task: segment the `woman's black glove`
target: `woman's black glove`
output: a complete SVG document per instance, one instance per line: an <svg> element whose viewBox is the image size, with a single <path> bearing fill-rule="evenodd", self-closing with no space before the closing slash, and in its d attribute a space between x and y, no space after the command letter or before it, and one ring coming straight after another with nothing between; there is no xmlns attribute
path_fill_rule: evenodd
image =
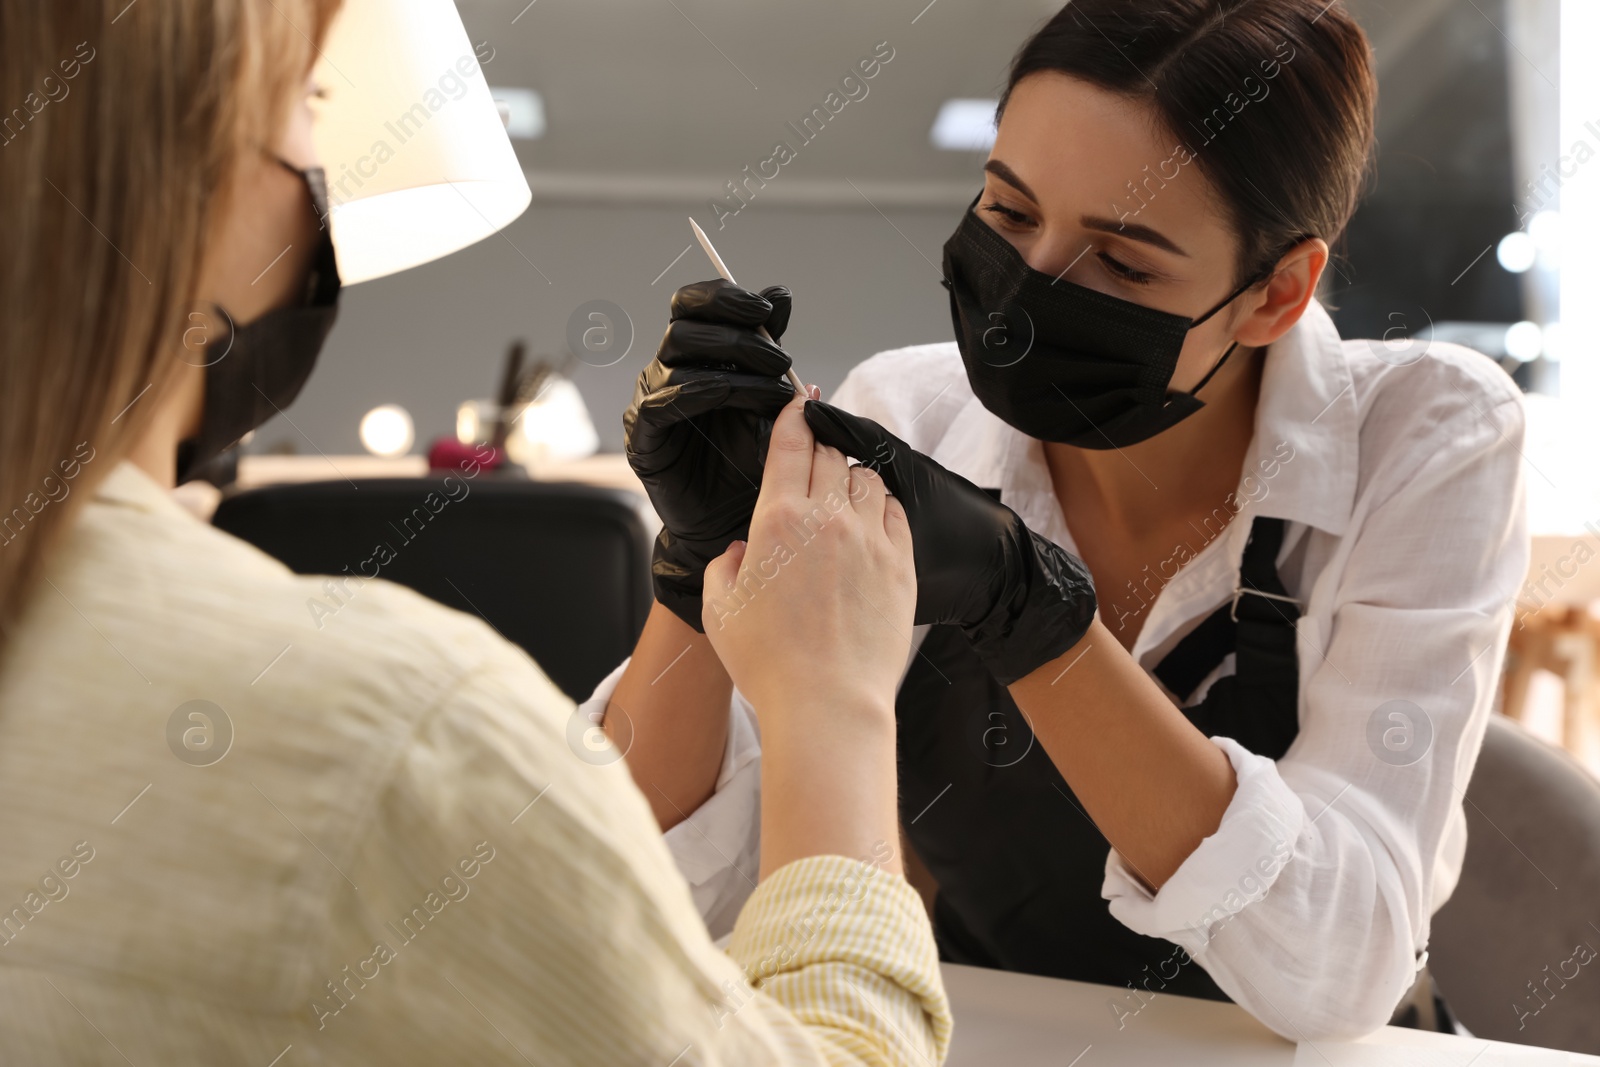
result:
<svg viewBox="0 0 1600 1067"><path fill-rule="evenodd" d="M790 290L775 286L757 293L716 280L684 286L672 296L670 324L654 359L640 375L632 403L624 414L625 452L664 525L654 547L652 569L655 598L696 630L703 632L701 601L704 566L747 533L759 488L772 422L794 393L785 376L791 359L756 331L763 324L774 339L781 337L790 317Z"/></svg>
<svg viewBox="0 0 1600 1067"><path fill-rule="evenodd" d="M1091 577L1081 560L1028 529L1017 514L965 479L912 448L877 423L815 400L806 402L805 415L819 443L830 445L881 474L890 492L903 504L912 530L918 591L915 623L958 623L997 681L1008 686L1078 644L1095 616L1096 600Z"/></svg>

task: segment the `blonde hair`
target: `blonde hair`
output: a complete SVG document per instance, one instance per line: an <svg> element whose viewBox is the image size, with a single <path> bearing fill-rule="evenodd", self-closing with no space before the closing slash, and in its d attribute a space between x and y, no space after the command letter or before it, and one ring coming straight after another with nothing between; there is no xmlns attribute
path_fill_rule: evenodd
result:
<svg viewBox="0 0 1600 1067"><path fill-rule="evenodd" d="M0 641L21 612L43 563L92 487L133 447L177 368L188 317L197 307L203 258L242 161L275 145L339 0L80 0L0 0L0 232L7 236L0 260Z"/></svg>

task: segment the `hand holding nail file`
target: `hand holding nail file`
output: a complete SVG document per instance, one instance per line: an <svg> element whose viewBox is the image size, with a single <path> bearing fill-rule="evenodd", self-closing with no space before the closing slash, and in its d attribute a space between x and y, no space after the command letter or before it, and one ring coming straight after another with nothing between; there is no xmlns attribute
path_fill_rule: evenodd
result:
<svg viewBox="0 0 1600 1067"><path fill-rule="evenodd" d="M684 285L672 295L669 324L653 360L641 371L632 403L624 415L625 452L663 524L653 552L652 571L655 598L696 631L702 628L701 596L705 566L736 539L746 539L761 480L764 455L775 417L794 396L789 356L778 346L790 316L789 290L777 285L755 293L719 279Z"/></svg>
<svg viewBox="0 0 1600 1067"><path fill-rule="evenodd" d="M733 285L737 284L724 262L711 243L708 237L691 216L689 221L695 236L721 278ZM797 393L806 394L806 390L791 366L786 373L789 380ZM777 342L764 326L759 326L758 331L763 338L776 344Z"/></svg>

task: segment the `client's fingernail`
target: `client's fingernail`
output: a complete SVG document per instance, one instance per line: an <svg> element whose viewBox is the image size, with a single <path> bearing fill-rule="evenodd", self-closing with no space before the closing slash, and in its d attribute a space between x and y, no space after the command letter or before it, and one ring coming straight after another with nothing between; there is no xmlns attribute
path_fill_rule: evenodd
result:
<svg viewBox="0 0 1600 1067"><path fill-rule="evenodd" d="M819 386L813 384L807 387L812 400L820 400L821 394Z"/></svg>

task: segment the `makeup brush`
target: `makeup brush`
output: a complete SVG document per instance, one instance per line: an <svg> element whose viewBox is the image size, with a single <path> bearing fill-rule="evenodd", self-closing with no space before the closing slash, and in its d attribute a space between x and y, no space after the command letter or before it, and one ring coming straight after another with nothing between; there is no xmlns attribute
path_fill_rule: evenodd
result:
<svg viewBox="0 0 1600 1067"><path fill-rule="evenodd" d="M526 347L522 340L516 340L508 352L499 391L496 399L498 410L495 426L491 438L491 446L503 452L510 427L508 412L514 401L522 370Z"/></svg>

